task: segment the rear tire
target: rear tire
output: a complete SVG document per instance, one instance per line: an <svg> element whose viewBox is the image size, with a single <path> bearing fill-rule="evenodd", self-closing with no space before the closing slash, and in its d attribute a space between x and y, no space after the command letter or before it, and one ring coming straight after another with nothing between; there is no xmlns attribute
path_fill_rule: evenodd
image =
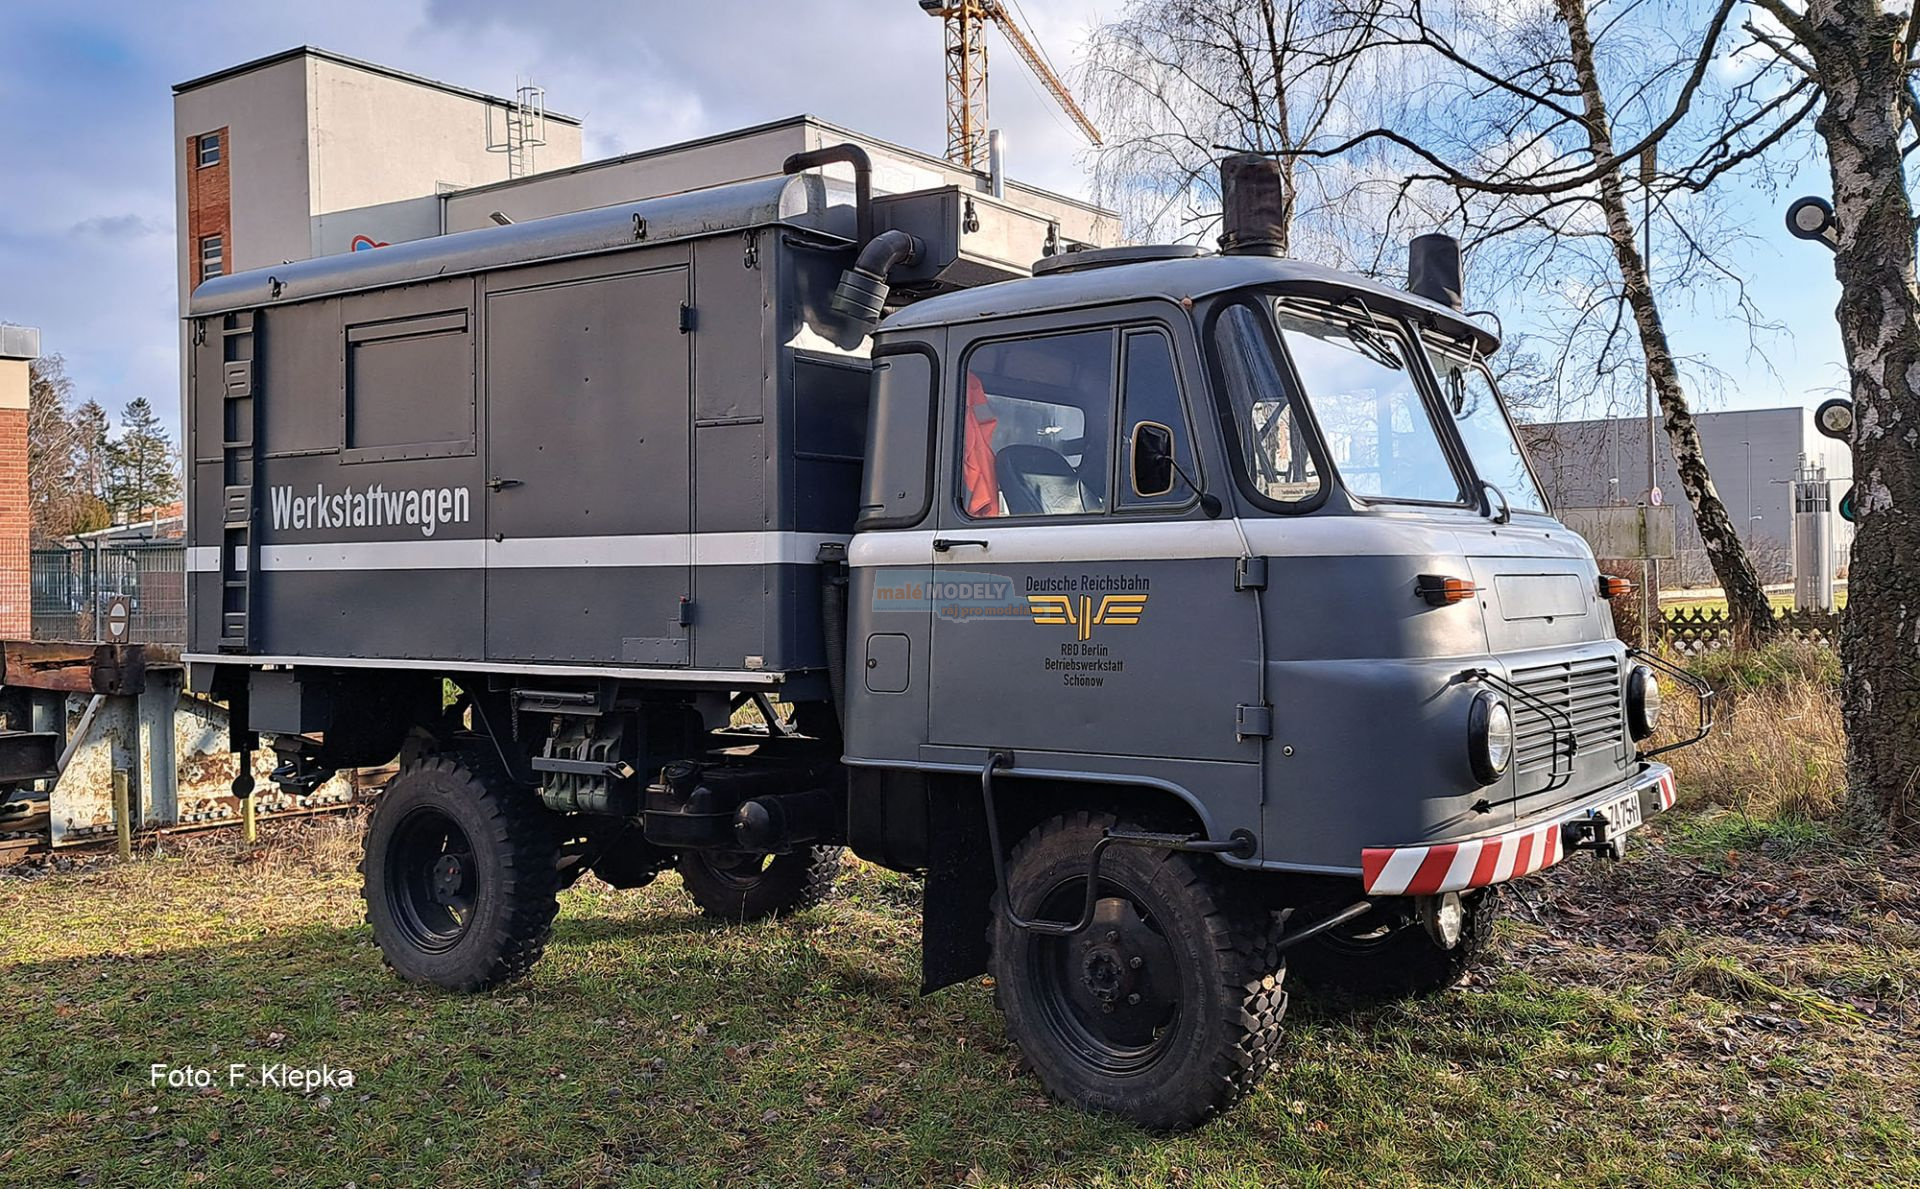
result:
<svg viewBox="0 0 1920 1189"><path fill-rule="evenodd" d="M361 868L367 918L387 964L405 979L466 993L493 987L524 975L543 953L557 910L557 844L549 814L530 791L513 783L485 756L464 753L420 758L404 768L383 793L369 826Z"/></svg>
<svg viewBox="0 0 1920 1189"><path fill-rule="evenodd" d="M688 894L706 915L722 920L741 922L787 915L823 902L831 892L839 868L843 848L836 846L802 847L786 854L761 855L732 852L688 851L681 855L677 865Z"/></svg>
<svg viewBox="0 0 1920 1189"><path fill-rule="evenodd" d="M1491 888L1461 896L1465 915L1459 942L1451 949L1442 948L1416 920L1406 920L1380 934L1381 923L1368 917L1357 918L1351 931L1335 930L1302 943L1290 958L1298 981L1314 989L1334 990L1362 1002L1383 1002L1436 994L1454 986L1490 946L1498 901Z"/></svg>
<svg viewBox="0 0 1920 1189"><path fill-rule="evenodd" d="M1106 851L1101 868L1102 897L1091 929L1062 939L1015 928L997 893L989 933L991 975L1009 1033L1046 1089L1059 1100L1084 1109L1108 1112L1155 1129L1187 1128L1205 1121L1243 1097L1275 1061L1287 1001L1284 959L1275 948L1279 930L1274 914L1229 893L1216 860L1179 852L1121 846ZM1013 850L1008 869L1009 893L1018 912L1029 919L1074 920L1082 910L1092 846L1117 820L1081 812L1044 821Z"/></svg>

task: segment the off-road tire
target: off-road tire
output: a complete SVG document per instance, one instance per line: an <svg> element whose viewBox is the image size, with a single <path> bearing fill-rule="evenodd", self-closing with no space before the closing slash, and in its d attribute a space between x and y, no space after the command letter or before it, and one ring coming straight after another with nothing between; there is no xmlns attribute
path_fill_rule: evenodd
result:
<svg viewBox="0 0 1920 1189"><path fill-rule="evenodd" d="M736 923L786 915L820 904L829 896L840 866L843 847L816 845L766 857L763 868L753 875L733 874L721 865L726 859L701 851L687 851L680 856L677 867L689 896L707 916Z"/></svg>
<svg viewBox="0 0 1920 1189"><path fill-rule="evenodd" d="M1358 940L1347 934L1325 934L1302 943L1289 955L1297 982L1312 989L1334 991L1358 1002L1375 1003L1434 995L1455 986L1491 944L1494 922L1498 914L1497 897L1492 889L1461 895L1465 914L1460 939L1452 949L1443 949L1417 920L1410 919L1382 937ZM1367 916L1354 921L1354 928L1364 934L1369 926Z"/></svg>
<svg viewBox="0 0 1920 1189"><path fill-rule="evenodd" d="M996 892L988 937L996 1000L1027 1064L1054 1098L1079 1108L1112 1113L1151 1129L1183 1129L1203 1123L1243 1097L1276 1061L1287 1003L1285 958L1276 950L1280 922L1270 910L1229 892L1225 872L1210 856L1116 845L1105 852L1100 873L1103 893L1128 900L1142 925L1164 943L1165 963L1147 964L1141 986L1172 1000L1171 1014L1130 1065L1093 1055L1074 1020L1098 1019L1071 1005L1071 994L1045 990L1063 984L1047 970L1070 969L1073 951L1048 947L1079 944L1078 937L1045 938L1014 926ZM1118 822L1111 816L1079 812L1047 820L1015 846L1008 865L1009 890L1015 908L1027 918L1076 919L1084 900L1085 876L1094 843ZM1169 986L1162 991L1151 981L1157 965Z"/></svg>
<svg viewBox="0 0 1920 1189"><path fill-rule="evenodd" d="M511 782L488 753L473 751L423 757L407 765L389 784L378 803L367 832L361 868L368 921L387 964L404 979L461 992L481 991L525 975L542 954L557 913L557 843L551 816L532 791ZM433 920L428 927L446 925L449 937L425 939L417 912L407 908L415 884L406 852L422 830L431 831L441 819L455 827L471 849L471 904L464 926Z"/></svg>

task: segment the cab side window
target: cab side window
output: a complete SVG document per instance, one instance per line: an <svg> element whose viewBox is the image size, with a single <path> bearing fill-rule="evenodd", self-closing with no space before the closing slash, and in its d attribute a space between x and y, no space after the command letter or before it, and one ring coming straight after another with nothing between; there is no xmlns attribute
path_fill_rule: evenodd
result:
<svg viewBox="0 0 1920 1189"><path fill-rule="evenodd" d="M1115 330L1097 330L987 343L974 349L967 360L960 443L960 497L964 513L973 518L1086 515L1103 513L1109 505L1108 479L1112 466Z"/></svg>
<svg viewBox="0 0 1920 1189"><path fill-rule="evenodd" d="M1120 442L1123 464L1119 486L1121 507L1164 507L1185 505L1196 496L1188 481L1197 481L1197 470L1170 339L1156 329L1126 332L1123 342L1122 436ZM1171 478L1172 490L1141 489L1138 476L1130 470L1128 454L1142 435L1142 426L1164 430L1172 437L1172 458L1177 468Z"/></svg>

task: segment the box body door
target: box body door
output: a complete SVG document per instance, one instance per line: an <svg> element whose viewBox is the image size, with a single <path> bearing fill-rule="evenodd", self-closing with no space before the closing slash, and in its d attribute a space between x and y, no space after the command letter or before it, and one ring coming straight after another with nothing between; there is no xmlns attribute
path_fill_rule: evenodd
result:
<svg viewBox="0 0 1920 1189"><path fill-rule="evenodd" d="M498 661L684 666L691 655L692 524L690 340L681 311L689 300L689 272L683 260L666 267L615 275L581 276L580 264L556 265L515 279L516 287L491 286L486 303L488 489L487 512L486 654Z"/></svg>

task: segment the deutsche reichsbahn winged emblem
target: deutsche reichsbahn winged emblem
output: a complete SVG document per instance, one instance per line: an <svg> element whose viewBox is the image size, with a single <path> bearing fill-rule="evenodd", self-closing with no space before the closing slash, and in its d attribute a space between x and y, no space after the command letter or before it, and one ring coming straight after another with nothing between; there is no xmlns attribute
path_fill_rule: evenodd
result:
<svg viewBox="0 0 1920 1189"><path fill-rule="evenodd" d="M1145 594L1109 594L1100 597L1097 607L1090 595L1080 595L1077 604L1073 595L1027 595L1033 622L1039 625L1068 626L1076 629L1078 640L1088 640L1095 626L1136 626L1144 612L1149 596Z"/></svg>

